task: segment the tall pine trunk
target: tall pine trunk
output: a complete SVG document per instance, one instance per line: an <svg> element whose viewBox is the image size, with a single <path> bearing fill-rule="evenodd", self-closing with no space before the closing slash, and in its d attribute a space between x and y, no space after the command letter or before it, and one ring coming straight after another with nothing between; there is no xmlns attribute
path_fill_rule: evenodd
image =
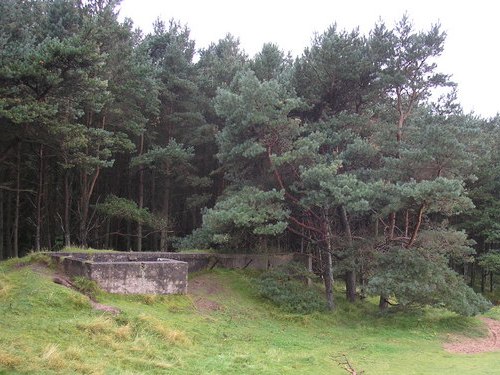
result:
<svg viewBox="0 0 500 375"><path fill-rule="evenodd" d="M346 290L346 297L349 302L356 302L356 272L354 268L345 272L345 276ZM346 210L344 206L340 206L340 214L349 248L352 249L353 244L353 240L352 233Z"/></svg>
<svg viewBox="0 0 500 375"><path fill-rule="evenodd" d="M141 165L138 174L139 179L138 194L138 208L142 211L144 204L144 171ZM142 252L143 234L143 227L140 221L137 226L137 244L136 248L138 252ZM139 155L140 157L143 153L144 147L144 134L141 134L140 140Z"/></svg>
<svg viewBox="0 0 500 375"><path fill-rule="evenodd" d="M326 265L324 275L325 290L328 309L333 311L335 307L333 291L333 286L334 282L333 275L333 271L332 256L331 252L327 250L326 255Z"/></svg>
<svg viewBox="0 0 500 375"><path fill-rule="evenodd" d="M19 226L20 204L20 187L21 153L21 143L18 143L17 148L16 174L16 184L15 207L14 218L12 232L13 240L12 257L19 257Z"/></svg>
<svg viewBox="0 0 500 375"><path fill-rule="evenodd" d="M64 222L63 226L64 232L64 246L67 247L71 246L70 218L71 200L71 194L69 176L69 170L66 170L64 174L64 217L63 222Z"/></svg>
<svg viewBox="0 0 500 375"><path fill-rule="evenodd" d="M164 219L168 221L169 215L169 209L170 191L169 182L167 179L165 189L164 187L163 202L162 215ZM161 251L168 251L168 227L161 229L160 250Z"/></svg>
<svg viewBox="0 0 500 375"><path fill-rule="evenodd" d="M12 247L13 243L13 214L12 215L13 205L12 192L7 192L6 197L6 206L5 219L6 217L5 226L5 250L6 258L12 257L13 251Z"/></svg>
<svg viewBox="0 0 500 375"><path fill-rule="evenodd" d="M325 290L328 309L332 311L335 307L333 291L333 287L334 283L333 274L332 249L331 242L332 240L331 235L331 231L329 223L328 217L329 216L325 215L325 229L326 253L326 265L324 275Z"/></svg>
<svg viewBox="0 0 500 375"><path fill-rule="evenodd" d="M2 189L0 189L0 260L8 258L7 257L7 256L4 252L6 247L4 245L4 241L5 237L4 232L4 193Z"/></svg>
<svg viewBox="0 0 500 375"><path fill-rule="evenodd" d="M40 252L41 248L41 241L42 219L42 203L44 180L43 181L44 175L44 165L43 167L44 159L44 149L43 144L40 144L38 157L39 157L38 183L38 187L36 205L36 221L35 244L35 250Z"/></svg>
<svg viewBox="0 0 500 375"><path fill-rule="evenodd" d="M165 165L165 173L166 173L164 190L163 193L162 217L168 222L170 215L170 176L169 178L170 166L168 162ZM168 226L161 230L160 245L160 251L168 251Z"/></svg>
<svg viewBox="0 0 500 375"><path fill-rule="evenodd" d="M89 180L89 175L87 175L85 171L81 171L81 184L82 188L80 202L80 224L79 228L80 240L82 247L88 247L89 231L89 224L90 202L97 180L101 169L97 168Z"/></svg>

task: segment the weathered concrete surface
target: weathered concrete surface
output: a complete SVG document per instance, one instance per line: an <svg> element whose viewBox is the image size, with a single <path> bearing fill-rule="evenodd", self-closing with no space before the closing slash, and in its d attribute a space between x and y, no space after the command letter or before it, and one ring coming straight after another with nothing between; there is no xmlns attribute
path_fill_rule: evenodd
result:
<svg viewBox="0 0 500 375"><path fill-rule="evenodd" d="M71 276L83 276L95 281L105 290L112 293L137 294L182 294L187 292L187 273L218 267L232 269L250 269L265 270L295 261L303 264L310 270L310 256L306 254L289 253L285 254L232 254L188 253L144 252L139 253L127 252L104 252L100 253L50 253L56 260L65 273Z"/></svg>
<svg viewBox="0 0 500 375"><path fill-rule="evenodd" d="M91 267L91 274L90 279L94 280L105 290L112 293L133 294L185 294L187 291L187 263L173 260L158 262L121 262L93 263Z"/></svg>
<svg viewBox="0 0 500 375"><path fill-rule="evenodd" d="M69 276L82 276L97 282L102 289L111 293L134 294L187 294L187 285L188 263L169 259L161 261L144 261L136 259L130 260L120 257L115 261L114 256L102 257L86 256L89 254L74 253L58 254L50 254L57 260L60 267Z"/></svg>

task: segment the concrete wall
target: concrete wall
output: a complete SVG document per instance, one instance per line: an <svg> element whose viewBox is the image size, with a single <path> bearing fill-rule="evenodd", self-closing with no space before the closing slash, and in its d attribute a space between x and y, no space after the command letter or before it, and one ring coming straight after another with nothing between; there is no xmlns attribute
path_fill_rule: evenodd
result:
<svg viewBox="0 0 500 375"><path fill-rule="evenodd" d="M98 283L103 290L113 293L132 294L183 294L187 293L187 283L188 265L184 262L171 260L163 262L96 262L91 265L91 274L90 278Z"/></svg>

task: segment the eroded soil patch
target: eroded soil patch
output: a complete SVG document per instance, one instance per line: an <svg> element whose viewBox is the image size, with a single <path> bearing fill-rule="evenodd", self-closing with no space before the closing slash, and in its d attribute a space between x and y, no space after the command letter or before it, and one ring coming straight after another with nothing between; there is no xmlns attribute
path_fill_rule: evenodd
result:
<svg viewBox="0 0 500 375"><path fill-rule="evenodd" d="M197 310L201 312L207 312L221 310L223 306L214 300L218 296L227 292L227 290L221 282L219 278L212 274L202 274L191 280L189 280L188 287L188 292L193 298L193 302Z"/></svg>
<svg viewBox="0 0 500 375"><path fill-rule="evenodd" d="M488 336L485 338L480 338L478 339L459 336L455 336L451 338L451 342L444 344L445 350L451 353L472 354L478 353L500 351L500 321L488 318L480 318L487 325L488 331Z"/></svg>

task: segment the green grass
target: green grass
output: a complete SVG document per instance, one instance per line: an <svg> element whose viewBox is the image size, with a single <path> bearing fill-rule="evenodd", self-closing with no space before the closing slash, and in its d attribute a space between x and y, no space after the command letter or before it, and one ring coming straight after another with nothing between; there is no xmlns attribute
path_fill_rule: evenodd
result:
<svg viewBox="0 0 500 375"><path fill-rule="evenodd" d="M49 271L40 267L30 267L28 259L0 263L0 374L284 374L348 374L338 365L344 353L358 371L363 370L368 374L492 374L492 369L500 369L500 357L498 353L470 355L448 354L441 347L449 334L481 335L484 328L478 319L460 317L445 311L431 309L379 314L374 299L350 305L344 302L338 290L338 309L333 313L324 312L307 315L286 314L258 296L253 274L226 270L219 270L190 276L190 282L203 277L220 286L215 294L190 296L124 296L98 293L98 302L120 308L122 313L116 316L92 310L88 299L77 292L53 283ZM201 298L212 301L219 309L197 309L195 304ZM496 308L487 314L491 317L500 319L500 310Z"/></svg>
<svg viewBox="0 0 500 375"><path fill-rule="evenodd" d="M99 249L87 248L72 246L68 247L64 247L63 249L59 250L64 253L85 253L89 254L100 253L111 253L116 252L116 250L110 249Z"/></svg>

